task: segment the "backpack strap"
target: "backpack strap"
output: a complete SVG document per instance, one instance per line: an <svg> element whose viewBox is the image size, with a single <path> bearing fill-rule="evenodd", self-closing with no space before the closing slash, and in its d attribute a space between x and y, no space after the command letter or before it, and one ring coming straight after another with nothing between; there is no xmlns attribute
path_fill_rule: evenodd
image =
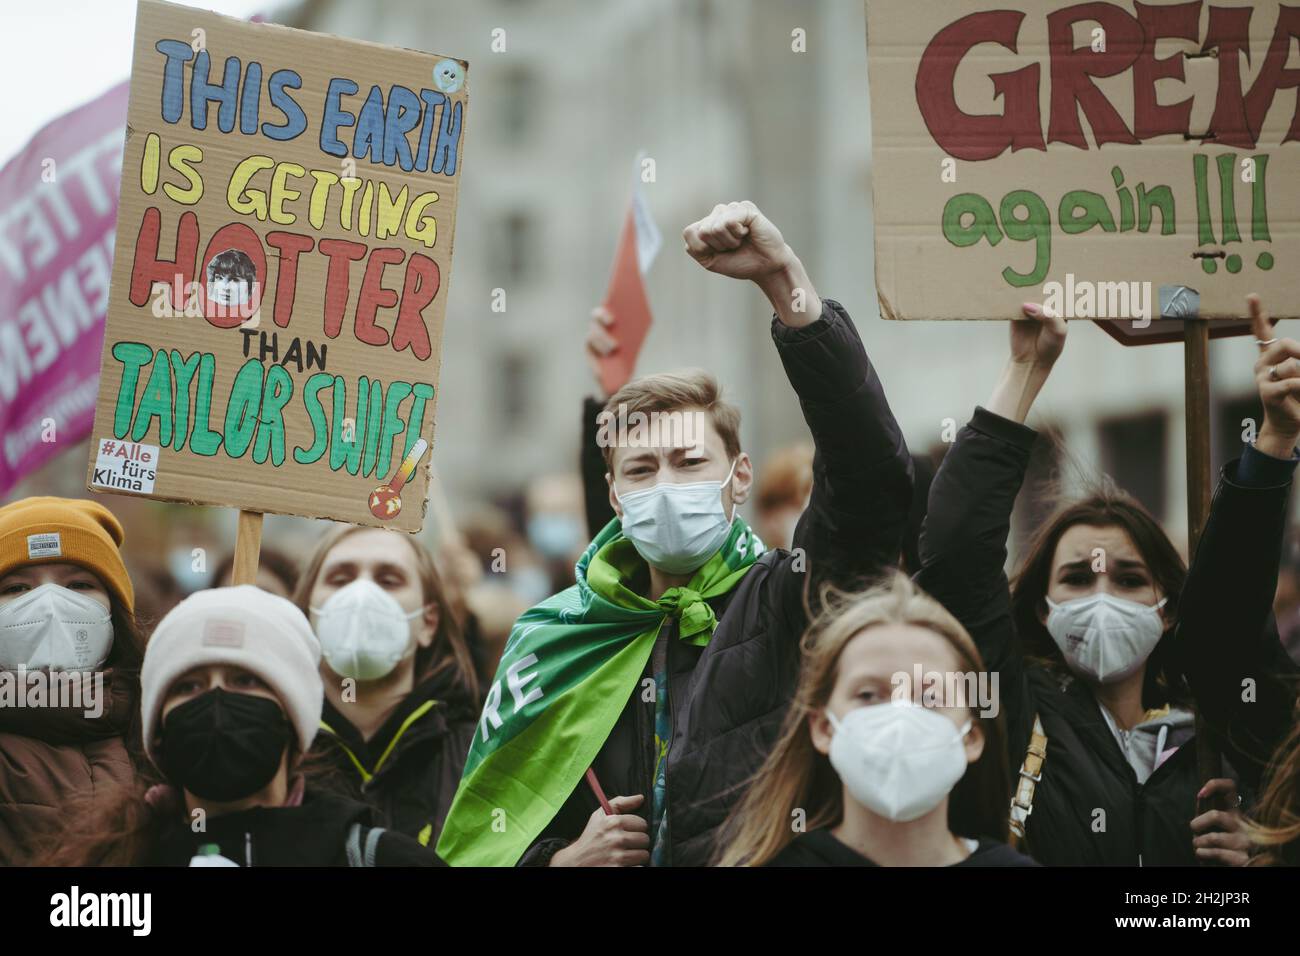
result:
<svg viewBox="0 0 1300 956"><path fill-rule="evenodd" d="M1035 713L1031 736L1024 759L1020 768L1016 787L1010 806L1010 829L1013 845L1018 845L1025 838L1025 824L1032 811L1036 786L1041 780L1042 767L1046 757L1047 737L1042 725L1040 715Z"/></svg>
<svg viewBox="0 0 1300 956"><path fill-rule="evenodd" d="M345 841L345 848L348 867L360 867L364 865L361 848L361 836L362 824L354 822L349 827Z"/></svg>
<svg viewBox="0 0 1300 956"><path fill-rule="evenodd" d="M365 866L370 867L375 867L378 843L384 832L384 828L377 827L373 827L368 830L365 841L363 857Z"/></svg>
<svg viewBox="0 0 1300 956"><path fill-rule="evenodd" d="M348 829L345 844L347 863L348 867L376 867L377 848L379 841L385 830L379 827L366 827L355 821Z"/></svg>

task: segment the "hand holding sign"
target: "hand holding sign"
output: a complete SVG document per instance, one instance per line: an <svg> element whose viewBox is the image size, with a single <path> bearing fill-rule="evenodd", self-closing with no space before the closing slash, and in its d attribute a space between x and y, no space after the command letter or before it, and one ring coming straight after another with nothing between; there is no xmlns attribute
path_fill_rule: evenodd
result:
<svg viewBox="0 0 1300 956"><path fill-rule="evenodd" d="M1247 300L1253 332L1257 341L1270 344L1261 345L1261 353L1255 366L1256 380L1264 411L1264 421L1256 442L1257 450L1284 459L1291 458L1300 435L1300 343L1293 339L1274 339L1273 324L1258 295L1252 293Z"/></svg>
<svg viewBox="0 0 1300 956"><path fill-rule="evenodd" d="M632 812L644 802L644 796L639 794L631 796L616 796L609 801L613 813L608 813L600 806L591 815L583 832L575 842L555 854L551 861L551 866L639 866L648 864L650 843L646 819Z"/></svg>
<svg viewBox="0 0 1300 956"><path fill-rule="evenodd" d="M985 407L997 415L1022 423L1064 348L1067 330L1065 319L1035 303L1026 302L1021 307L1022 317L1010 323L1010 357L1002 376Z"/></svg>
<svg viewBox="0 0 1300 956"><path fill-rule="evenodd" d="M1062 353L1065 344L1067 328L1065 319L1034 303L1023 303L1022 308L1022 318L1011 322L1011 359L1013 363L1033 367L1051 367Z"/></svg>
<svg viewBox="0 0 1300 956"><path fill-rule="evenodd" d="M1234 866L1249 865L1253 845L1240 809L1241 803L1237 790L1236 782L1229 778L1216 778L1207 782L1197 794L1199 799L1219 797L1221 803L1229 809L1210 809L1193 818L1188 825L1194 834L1193 843L1196 857L1201 863Z"/></svg>
<svg viewBox="0 0 1300 956"><path fill-rule="evenodd" d="M611 332L614 321L613 314L602 305L592 310L585 345L585 352L588 362L603 398L607 398L629 381L634 366L631 361L614 365L611 360L620 351L620 343Z"/></svg>

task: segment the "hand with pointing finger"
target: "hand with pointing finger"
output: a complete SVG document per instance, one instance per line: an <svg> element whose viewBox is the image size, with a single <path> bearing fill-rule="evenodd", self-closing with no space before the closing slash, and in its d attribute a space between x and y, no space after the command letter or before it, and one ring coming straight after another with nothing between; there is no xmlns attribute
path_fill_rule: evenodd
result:
<svg viewBox="0 0 1300 956"><path fill-rule="evenodd" d="M1260 344L1260 354L1255 366L1256 383L1263 406L1264 418L1255 445L1260 452L1284 459L1292 458L1300 435L1300 343L1293 339L1274 338L1272 323L1258 295L1251 294L1247 299L1253 333Z"/></svg>

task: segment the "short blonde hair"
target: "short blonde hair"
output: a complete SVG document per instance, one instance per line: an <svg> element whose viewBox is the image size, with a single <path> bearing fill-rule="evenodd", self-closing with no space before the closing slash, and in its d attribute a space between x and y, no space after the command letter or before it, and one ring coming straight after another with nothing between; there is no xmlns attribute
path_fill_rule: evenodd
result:
<svg viewBox="0 0 1300 956"><path fill-rule="evenodd" d="M714 375L700 369L687 370L649 375L630 381L610 397L602 414L609 419L611 428L622 426L620 412L629 417L635 413L664 413L699 407L708 414L723 443L729 458L735 458L741 451L739 432L741 416L738 408L723 399L721 389ZM605 443L602 451L607 469L612 469L613 443Z"/></svg>

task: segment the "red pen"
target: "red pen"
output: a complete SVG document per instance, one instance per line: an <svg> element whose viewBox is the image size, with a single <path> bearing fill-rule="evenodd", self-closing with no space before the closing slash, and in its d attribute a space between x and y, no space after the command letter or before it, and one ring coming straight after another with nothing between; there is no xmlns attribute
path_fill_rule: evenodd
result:
<svg viewBox="0 0 1300 956"><path fill-rule="evenodd" d="M602 809L606 815L613 815L614 811L605 794L594 772L594 768L589 767L586 772L586 780L600 803Z"/></svg>

